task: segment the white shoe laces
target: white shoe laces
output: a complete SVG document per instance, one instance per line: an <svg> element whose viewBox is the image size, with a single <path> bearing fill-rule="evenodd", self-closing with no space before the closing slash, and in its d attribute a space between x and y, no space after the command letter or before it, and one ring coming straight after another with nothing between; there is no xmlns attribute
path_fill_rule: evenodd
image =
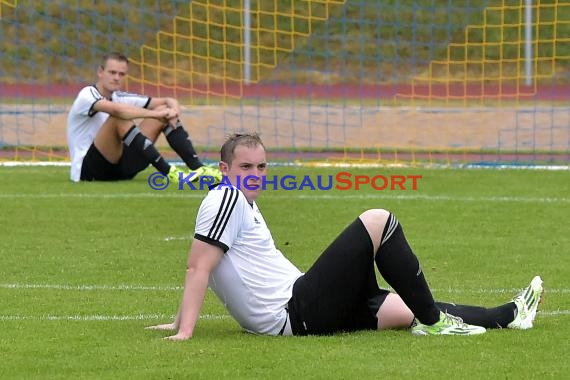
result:
<svg viewBox="0 0 570 380"><path fill-rule="evenodd" d="M456 316L446 313L444 313L445 317L446 320L450 322L450 324L455 326L462 327L466 327L468 326L463 320L461 317Z"/></svg>

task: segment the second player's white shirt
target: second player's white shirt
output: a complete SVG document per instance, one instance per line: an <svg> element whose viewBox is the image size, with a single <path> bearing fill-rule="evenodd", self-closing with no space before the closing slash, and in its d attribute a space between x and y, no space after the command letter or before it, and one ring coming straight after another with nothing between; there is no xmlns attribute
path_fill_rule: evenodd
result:
<svg viewBox="0 0 570 380"><path fill-rule="evenodd" d="M101 127L110 115L106 113L95 111L93 108L96 102L104 98L94 85L90 85L83 88L78 94L69 112L67 122L67 136L71 161L71 166L70 177L72 181L79 181L83 159ZM117 91L112 94L112 102L124 103L143 108L146 108L150 102L151 98L147 96Z"/></svg>
<svg viewBox="0 0 570 380"><path fill-rule="evenodd" d="M276 247L270 232L256 204L250 205L241 191L226 185L221 185L209 191L202 203L197 216L195 238L221 247L226 253L210 276L209 285L230 313L245 330L258 334L277 335L285 324L287 303L291 297L293 284L302 274Z"/></svg>

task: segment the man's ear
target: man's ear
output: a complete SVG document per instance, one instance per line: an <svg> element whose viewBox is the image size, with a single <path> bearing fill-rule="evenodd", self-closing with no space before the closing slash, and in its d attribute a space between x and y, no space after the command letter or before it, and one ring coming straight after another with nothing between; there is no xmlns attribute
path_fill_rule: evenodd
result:
<svg viewBox="0 0 570 380"><path fill-rule="evenodd" d="M229 170L229 165L226 163L222 161L220 161L219 164L219 168L223 175L227 175L227 174Z"/></svg>

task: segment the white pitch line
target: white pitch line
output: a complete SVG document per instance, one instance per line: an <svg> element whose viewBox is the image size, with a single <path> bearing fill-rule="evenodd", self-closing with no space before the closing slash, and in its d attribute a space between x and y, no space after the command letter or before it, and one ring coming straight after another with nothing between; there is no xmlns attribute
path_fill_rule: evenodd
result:
<svg viewBox="0 0 570 380"><path fill-rule="evenodd" d="M137 315L42 315L38 316L8 315L0 315L0 320L5 321L16 321L35 320L58 321L64 320L69 321L115 321L138 320L165 319L172 317L159 314L139 314Z"/></svg>
<svg viewBox="0 0 570 380"><path fill-rule="evenodd" d="M539 310L537 315L540 317L541 316L563 316L570 315L570 310L563 310L557 309L559 310L547 311L543 311Z"/></svg>
<svg viewBox="0 0 570 380"><path fill-rule="evenodd" d="M24 284L14 283L12 284L0 284L0 289L32 289L30 290L40 289L72 291L179 291L183 290L183 286L156 286L134 285L123 284L117 285L78 285L56 284Z"/></svg>
<svg viewBox="0 0 570 380"><path fill-rule="evenodd" d="M476 202L499 203L533 203L552 204L561 203L565 204L570 203L570 198L560 197L482 196L475 197L471 196L434 195L422 194L412 190L398 191L378 191L373 194L369 193L363 194L340 193L328 194L324 191L301 191L290 190L287 195L274 193L270 190L265 190L264 198L276 199L321 200L354 200L377 199L410 200L417 200L439 202ZM158 199L171 198L201 198L205 197L205 191L184 190L174 193L170 192L164 193L157 191L152 192L122 193L8 193L0 193L0 199L49 199L64 198L109 199L140 198L145 199L154 198Z"/></svg>
<svg viewBox="0 0 570 380"><path fill-rule="evenodd" d="M170 241L189 241L193 240L193 237L191 236L168 236L163 239L163 241L169 242Z"/></svg>
<svg viewBox="0 0 570 380"><path fill-rule="evenodd" d="M153 192L127 193L46 193L4 193L0 194L0 199L4 198L5 199L55 199L59 198L100 199L112 199L135 198L158 198L203 198L205 195L205 191L201 192L189 190L190 191L180 191L176 193L162 193L158 191Z"/></svg>
<svg viewBox="0 0 570 380"><path fill-rule="evenodd" d="M183 290L183 286L154 285L123 284L113 285L95 285L81 284L77 285L61 284L33 284L11 283L0 283L0 289L8 289L39 290L43 289L48 290L77 291L170 291L179 291ZM475 289L431 288L432 292L438 293L457 294L513 294L520 291L523 288L481 288ZM570 288L546 288L544 293L553 294L570 294Z"/></svg>
<svg viewBox="0 0 570 380"><path fill-rule="evenodd" d="M83 322L100 321L123 321L146 320L170 320L174 319L175 315L155 314L120 315L108 315L96 314L94 315L39 315L35 316L27 315L0 315L0 321L79 321ZM200 319L205 320L213 320L230 319L229 315L204 314L200 316Z"/></svg>
<svg viewBox="0 0 570 380"><path fill-rule="evenodd" d="M469 293L470 294L509 294L518 292L522 290L522 288L500 289L452 289L448 288L444 289L433 288L431 292L437 292L453 294ZM546 288L543 292L550 294L566 294L570 293L570 289L566 288Z"/></svg>
<svg viewBox="0 0 570 380"><path fill-rule="evenodd" d="M35 162L31 161L5 161L0 163L0 167L69 167L71 166L70 162L63 162L47 161L49 162L39 161Z"/></svg>
<svg viewBox="0 0 570 380"><path fill-rule="evenodd" d="M494 163L485 164L473 163L442 164L428 163L421 164L417 162L413 165L405 162L397 163L375 162L310 162L304 163L297 160L293 162L271 162L268 166L275 167L306 167L335 168L375 168L379 169L394 168L417 168L440 169L479 170L537 170L560 171L569 169L569 165L542 165L538 164L518 165ZM71 162L63 161L0 161L0 167L69 167ZM169 161L177 165L184 165L183 161Z"/></svg>
<svg viewBox="0 0 570 380"><path fill-rule="evenodd" d="M0 315L0 321L65 321L88 322L100 321L104 322L113 321L137 321L160 320L171 320L175 317L173 315L157 314L116 315L106 315L102 314L88 315L77 315ZM570 315L570 310L559 310L545 311L539 311L537 317L537 318L548 317L557 317ZM224 314L205 314L200 316L200 320L223 320L232 318L228 315Z"/></svg>

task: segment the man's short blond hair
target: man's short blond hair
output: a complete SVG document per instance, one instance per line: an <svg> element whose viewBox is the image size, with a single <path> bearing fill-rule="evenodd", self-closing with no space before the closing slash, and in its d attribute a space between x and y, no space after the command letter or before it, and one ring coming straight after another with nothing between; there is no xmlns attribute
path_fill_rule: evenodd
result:
<svg viewBox="0 0 570 380"><path fill-rule="evenodd" d="M224 162L230 166L235 156L235 149L239 146L245 146L250 148L254 148L258 146L265 148L263 143L259 135L255 131L250 133L234 133L228 136L225 142L222 146L220 152L220 158L222 162Z"/></svg>

